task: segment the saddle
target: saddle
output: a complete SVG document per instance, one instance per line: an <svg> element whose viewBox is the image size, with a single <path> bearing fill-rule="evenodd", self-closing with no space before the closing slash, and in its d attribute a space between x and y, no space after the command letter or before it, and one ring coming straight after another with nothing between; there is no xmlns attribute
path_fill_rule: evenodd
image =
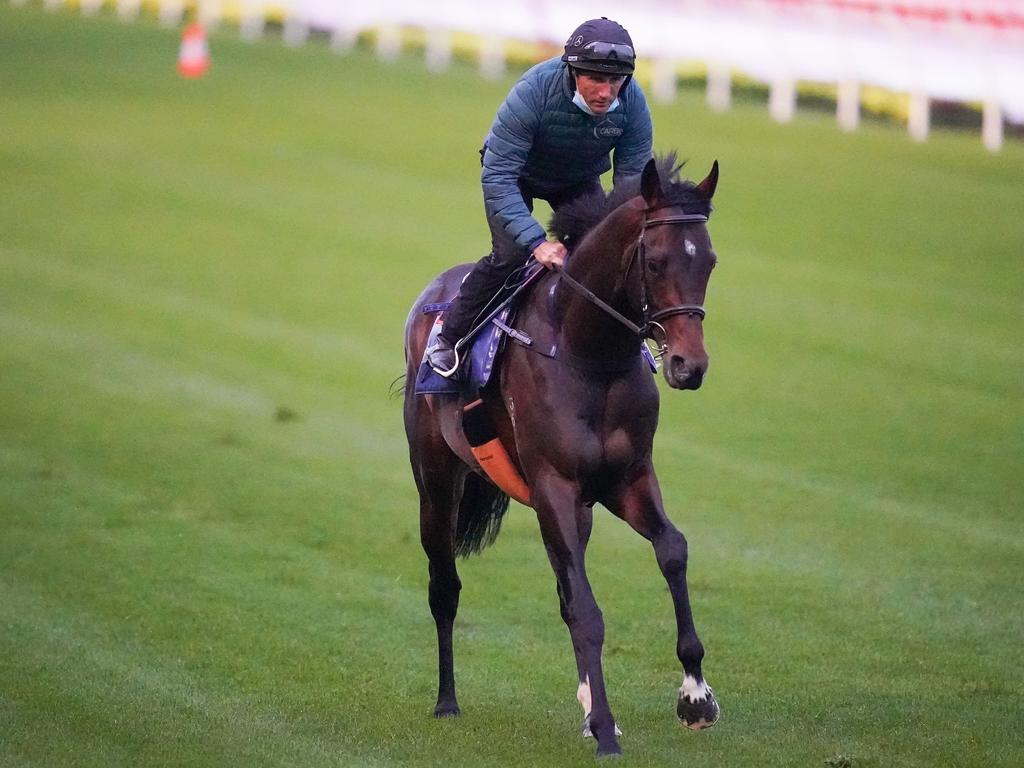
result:
<svg viewBox="0 0 1024 768"><path fill-rule="evenodd" d="M483 389L490 381L500 352L503 348L508 332L513 331L509 324L514 307L506 307L486 325L478 331L469 343L469 351L458 374L449 378L442 377L426 361L425 357L421 361L415 384L416 395L439 394L460 394L469 397ZM443 328L444 313L451 305L451 301L425 305L422 310L424 314L437 314L428 337L426 347L429 348Z"/></svg>
<svg viewBox="0 0 1024 768"><path fill-rule="evenodd" d="M450 308L452 300L422 306L422 314L437 314L430 331L415 382L416 395L437 394L463 394L469 399L475 398L490 381L501 351L504 349L506 338L510 337L528 345L533 342L530 338L511 327L514 313L529 289L543 275L544 269L540 264L533 263L526 267L518 284L511 289L505 287L491 300L483 316L460 345L468 345L461 368L455 376L446 378L435 372L426 361L426 350L433 344L443 327L445 312Z"/></svg>

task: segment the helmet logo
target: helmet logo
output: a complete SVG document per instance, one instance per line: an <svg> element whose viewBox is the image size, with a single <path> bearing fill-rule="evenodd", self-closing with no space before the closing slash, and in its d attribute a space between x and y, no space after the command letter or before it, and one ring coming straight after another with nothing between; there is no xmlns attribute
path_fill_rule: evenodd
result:
<svg viewBox="0 0 1024 768"><path fill-rule="evenodd" d="M578 47L582 45L584 41L583 35L578 35L572 42L573 47Z"/></svg>

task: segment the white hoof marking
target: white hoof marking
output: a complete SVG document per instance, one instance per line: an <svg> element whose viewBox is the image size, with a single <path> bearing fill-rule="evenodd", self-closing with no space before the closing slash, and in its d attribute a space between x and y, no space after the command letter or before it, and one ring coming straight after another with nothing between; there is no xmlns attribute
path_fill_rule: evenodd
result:
<svg viewBox="0 0 1024 768"><path fill-rule="evenodd" d="M582 737L586 739L594 737L590 726L589 715L584 722L582 730ZM621 737L623 733L616 722L614 725L614 732L616 737Z"/></svg>
<svg viewBox="0 0 1024 768"><path fill-rule="evenodd" d="M590 726L590 716L592 708L592 696L589 681L589 675L579 685L577 692L577 699L584 711L584 721L582 729L582 734L583 738L592 738L593 736ZM621 730L616 723L614 726L615 737L619 737L623 735Z"/></svg>
<svg viewBox="0 0 1024 768"><path fill-rule="evenodd" d="M584 717L589 717L592 707L592 699L589 681L589 675L585 680L580 683L577 692L577 699L584 711Z"/></svg>
<svg viewBox="0 0 1024 768"><path fill-rule="evenodd" d="M685 675L682 685L679 690L680 697L685 699L691 703L705 702L710 694L710 689L703 680L698 682L695 678L689 675Z"/></svg>

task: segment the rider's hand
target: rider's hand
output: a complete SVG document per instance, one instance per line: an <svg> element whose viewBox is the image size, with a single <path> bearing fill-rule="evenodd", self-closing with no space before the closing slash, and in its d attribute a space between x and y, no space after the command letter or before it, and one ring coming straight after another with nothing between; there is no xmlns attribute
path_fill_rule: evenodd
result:
<svg viewBox="0 0 1024 768"><path fill-rule="evenodd" d="M558 242L545 241L536 247L532 252L533 257L540 263L549 269L553 269L556 266L561 267L567 254L567 250L563 244Z"/></svg>

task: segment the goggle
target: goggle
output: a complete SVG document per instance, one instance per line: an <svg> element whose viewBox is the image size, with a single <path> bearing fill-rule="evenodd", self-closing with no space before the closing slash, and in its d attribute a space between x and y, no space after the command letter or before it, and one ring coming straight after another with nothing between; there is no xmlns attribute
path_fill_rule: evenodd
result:
<svg viewBox="0 0 1024 768"><path fill-rule="evenodd" d="M632 63L635 59L635 54L634 50L631 46L624 44L611 43L599 41L594 41L586 45L583 50L588 58L594 58L602 60L616 59Z"/></svg>

